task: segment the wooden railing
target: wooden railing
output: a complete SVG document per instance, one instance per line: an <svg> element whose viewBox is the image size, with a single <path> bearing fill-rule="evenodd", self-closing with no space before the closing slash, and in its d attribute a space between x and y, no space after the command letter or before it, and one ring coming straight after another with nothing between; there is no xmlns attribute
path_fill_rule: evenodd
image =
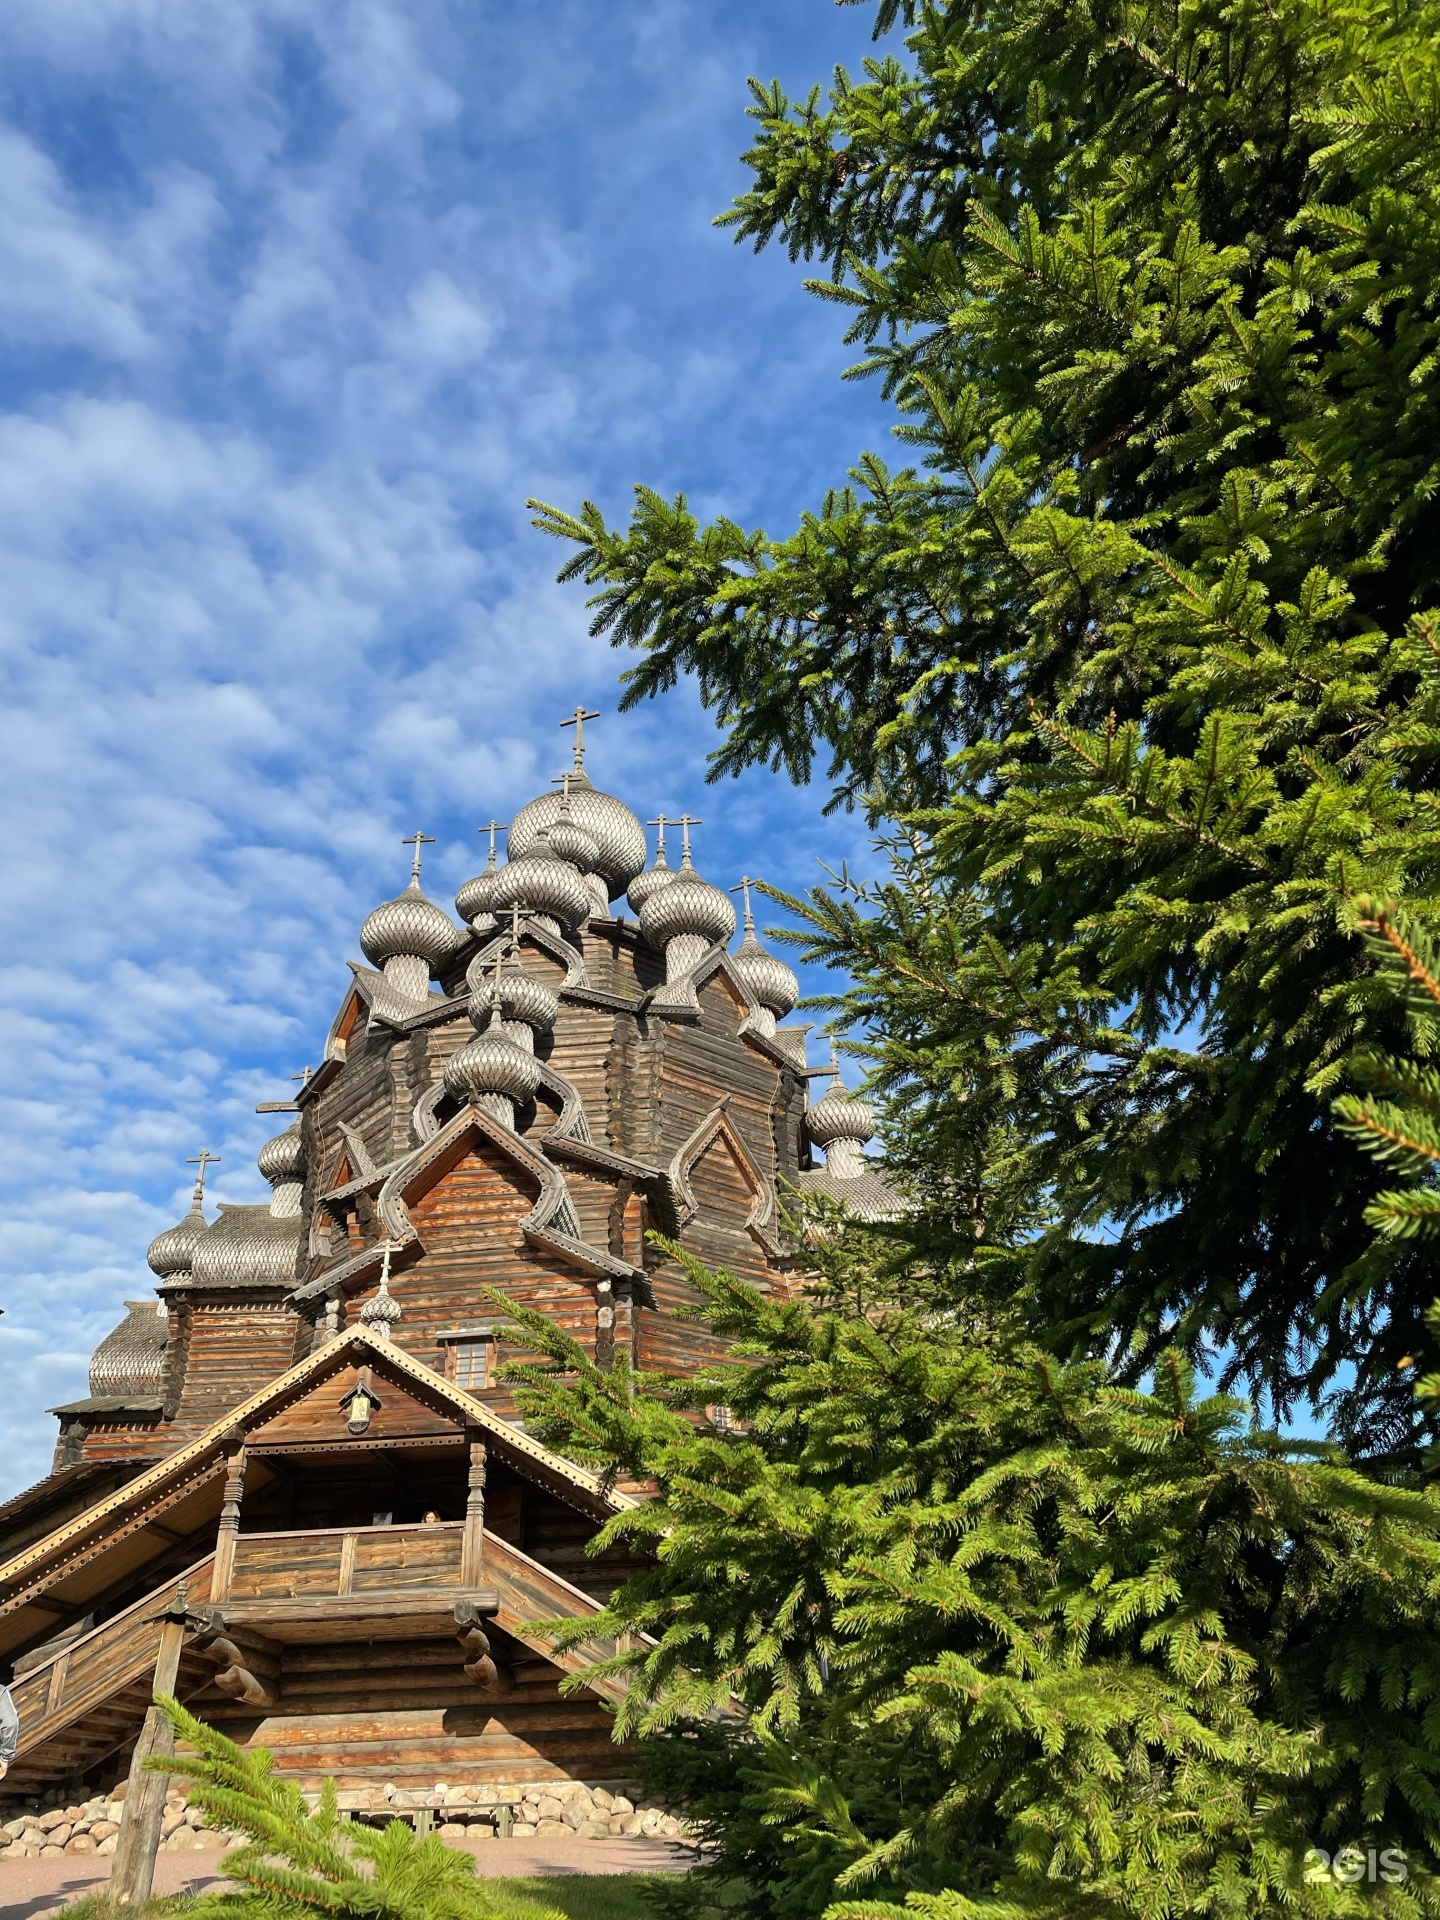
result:
<svg viewBox="0 0 1440 1920"><path fill-rule="evenodd" d="M344 1596L460 1585L463 1521L418 1526L380 1526L351 1529L298 1530L237 1536L227 1601L313 1595Z"/></svg>
<svg viewBox="0 0 1440 1920"><path fill-rule="evenodd" d="M602 1610L599 1602L488 1531L484 1534L482 1579L500 1598L496 1622L505 1632L570 1673L588 1673L595 1663L614 1657L619 1644L611 1637L600 1637L559 1653L550 1642L532 1631L535 1620L590 1617ZM590 1682L597 1692L617 1703L628 1692L626 1680L606 1678Z"/></svg>
<svg viewBox="0 0 1440 1920"><path fill-rule="evenodd" d="M77 1639L25 1674L11 1689L21 1722L17 1757L23 1757L66 1726L97 1709L126 1686L154 1671L162 1624L153 1617L172 1605L183 1580L191 1605L209 1601L212 1554Z"/></svg>

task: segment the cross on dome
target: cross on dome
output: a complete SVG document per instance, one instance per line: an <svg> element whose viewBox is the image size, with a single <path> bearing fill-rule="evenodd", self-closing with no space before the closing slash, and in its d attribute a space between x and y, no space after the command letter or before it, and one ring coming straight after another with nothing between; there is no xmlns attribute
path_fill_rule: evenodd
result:
<svg viewBox="0 0 1440 1920"><path fill-rule="evenodd" d="M691 816L687 813L679 817L673 824L679 824L682 828L682 867L689 868L691 863L690 828L704 823L700 818Z"/></svg>
<svg viewBox="0 0 1440 1920"><path fill-rule="evenodd" d="M558 723L562 727L574 726L576 730L573 754L573 767L576 772L583 771L584 763L583 727L585 720L591 720L601 717L599 711L588 711L579 704L570 716Z"/></svg>
<svg viewBox="0 0 1440 1920"><path fill-rule="evenodd" d="M665 829L667 825L678 824L678 821L662 813L650 820L647 824L657 825L657 858L664 855L665 841Z"/></svg>
<svg viewBox="0 0 1440 1920"><path fill-rule="evenodd" d="M732 893L743 893L743 920L745 933L753 935L754 927L750 896L750 887L758 883L750 876L742 876L740 882L728 890Z"/></svg>
<svg viewBox="0 0 1440 1920"><path fill-rule="evenodd" d="M418 885L420 876L423 844L434 844L434 836L425 835L422 831L418 830L413 834L402 839L402 844L414 846L411 877L412 883Z"/></svg>
<svg viewBox="0 0 1440 1920"><path fill-rule="evenodd" d="M481 833L489 833L489 866L494 869L496 857L496 833L508 830L508 823L502 823L493 818L490 822L476 829Z"/></svg>
<svg viewBox="0 0 1440 1920"><path fill-rule="evenodd" d="M202 1147L199 1155L187 1157L187 1164L197 1164L198 1172L194 1190L194 1198L196 1202L202 1200L208 1163L220 1163L221 1157Z"/></svg>
<svg viewBox="0 0 1440 1920"><path fill-rule="evenodd" d="M292 1074L290 1078L301 1083L302 1088L307 1085L315 1070L310 1065L305 1065L298 1073Z"/></svg>

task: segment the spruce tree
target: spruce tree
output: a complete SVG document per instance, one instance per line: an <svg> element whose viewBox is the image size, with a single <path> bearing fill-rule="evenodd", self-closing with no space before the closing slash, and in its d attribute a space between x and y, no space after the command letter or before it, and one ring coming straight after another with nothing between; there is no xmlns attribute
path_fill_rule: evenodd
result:
<svg viewBox="0 0 1440 1920"><path fill-rule="evenodd" d="M894 1094L888 1148L915 1175L915 1244L1025 1304L1031 1327L1057 1353L1128 1352L1136 1381L1172 1346L1287 1408L1329 1394L1352 1442L1415 1457L1407 1355L1437 1363L1423 1314L1438 1290L1432 1248L1412 1235L1373 1248L1364 1215L1385 1181L1331 1114L1357 1057L1395 1044L1394 1018L1343 905L1359 892L1432 916L1440 532L1440 330L1433 283L1440 252L1440 94L1435 0L1074 0L877 0L877 56L800 100L756 83L750 187L723 218L741 238L816 264L811 289L847 316L861 371L884 385L910 465L866 454L786 538L716 520L641 488L630 524L540 507L536 524L577 546L564 573L596 588L596 629L639 651L626 698L645 699L691 674L724 729L715 774L763 763L832 780L836 802L865 808L896 852L888 880L812 901L814 950L855 976L848 1012L869 1022L878 1085Z"/></svg>

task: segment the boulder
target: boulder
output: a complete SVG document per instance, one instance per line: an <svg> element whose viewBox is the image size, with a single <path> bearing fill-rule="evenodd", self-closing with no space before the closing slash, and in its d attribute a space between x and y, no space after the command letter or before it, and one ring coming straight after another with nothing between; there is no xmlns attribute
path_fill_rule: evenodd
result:
<svg viewBox="0 0 1440 1920"><path fill-rule="evenodd" d="M658 1831L661 1822L664 1817L659 1810L652 1807L641 1812L640 1819L640 1832L648 1836L653 1835Z"/></svg>
<svg viewBox="0 0 1440 1920"><path fill-rule="evenodd" d="M96 1820L91 1826L90 1831L92 1836L98 1843L118 1832L118 1823L108 1818L102 1818Z"/></svg>
<svg viewBox="0 0 1440 1920"><path fill-rule="evenodd" d="M72 1836L73 1830L71 1823L62 1821L58 1824L46 1830L46 1839L48 1844L63 1848Z"/></svg>
<svg viewBox="0 0 1440 1920"><path fill-rule="evenodd" d="M52 1808L40 1816L36 1824L47 1834L64 1824L68 1824L62 1811L57 1808Z"/></svg>
<svg viewBox="0 0 1440 1920"><path fill-rule="evenodd" d="M454 1821L442 1823L436 1830L439 1838L448 1842L462 1841L467 1837L468 1829L465 1823Z"/></svg>
<svg viewBox="0 0 1440 1920"><path fill-rule="evenodd" d="M40 1850L40 1857L48 1857L60 1859L65 1858L63 1846L52 1843L48 1841Z"/></svg>
<svg viewBox="0 0 1440 1920"><path fill-rule="evenodd" d="M608 1815L614 1808L614 1797L606 1790L602 1788L595 1788L591 1790L591 1799L596 1808Z"/></svg>
<svg viewBox="0 0 1440 1920"><path fill-rule="evenodd" d="M578 1837L588 1839L604 1839L609 1837L609 1828L605 1819L592 1817L583 1821L576 1829Z"/></svg>
<svg viewBox="0 0 1440 1920"><path fill-rule="evenodd" d="M90 1832L83 1831L73 1835L66 1845L65 1851L69 1854L94 1854L98 1849L98 1844Z"/></svg>
<svg viewBox="0 0 1440 1920"><path fill-rule="evenodd" d="M112 1856L118 1848L118 1832L109 1835L98 1843L96 1851L98 1855Z"/></svg>
<svg viewBox="0 0 1440 1920"><path fill-rule="evenodd" d="M631 1800L623 1795L615 1795L611 1803L610 1812L614 1815L628 1815L634 1812L634 1806Z"/></svg>
<svg viewBox="0 0 1440 1920"><path fill-rule="evenodd" d="M572 1830L563 1820L542 1818L539 1822L535 1830L538 1837L571 1837Z"/></svg>
<svg viewBox="0 0 1440 1920"><path fill-rule="evenodd" d="M558 1822L562 1818L564 1809L561 1802L553 1796L547 1796L538 1801L538 1819Z"/></svg>
<svg viewBox="0 0 1440 1920"><path fill-rule="evenodd" d="M529 1821L515 1823L512 1827L512 1837L524 1838L533 1836L536 1832L536 1826Z"/></svg>

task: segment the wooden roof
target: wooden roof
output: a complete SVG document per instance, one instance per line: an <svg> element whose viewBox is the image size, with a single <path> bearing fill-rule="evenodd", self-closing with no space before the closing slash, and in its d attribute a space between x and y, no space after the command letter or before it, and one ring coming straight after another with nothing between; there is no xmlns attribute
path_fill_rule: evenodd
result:
<svg viewBox="0 0 1440 1920"><path fill-rule="evenodd" d="M263 1424L286 1402L303 1394L330 1373L361 1363L402 1381L432 1403L447 1410L459 1427L479 1430L522 1470L526 1466L558 1492L579 1495L584 1505L611 1513L639 1504L629 1496L605 1486L599 1478L547 1448L392 1343L378 1339L359 1325L343 1332L229 1412L189 1443L0 1565L0 1611L9 1596L31 1585L51 1567L60 1567L122 1515L128 1516L211 1467L238 1435Z"/></svg>

